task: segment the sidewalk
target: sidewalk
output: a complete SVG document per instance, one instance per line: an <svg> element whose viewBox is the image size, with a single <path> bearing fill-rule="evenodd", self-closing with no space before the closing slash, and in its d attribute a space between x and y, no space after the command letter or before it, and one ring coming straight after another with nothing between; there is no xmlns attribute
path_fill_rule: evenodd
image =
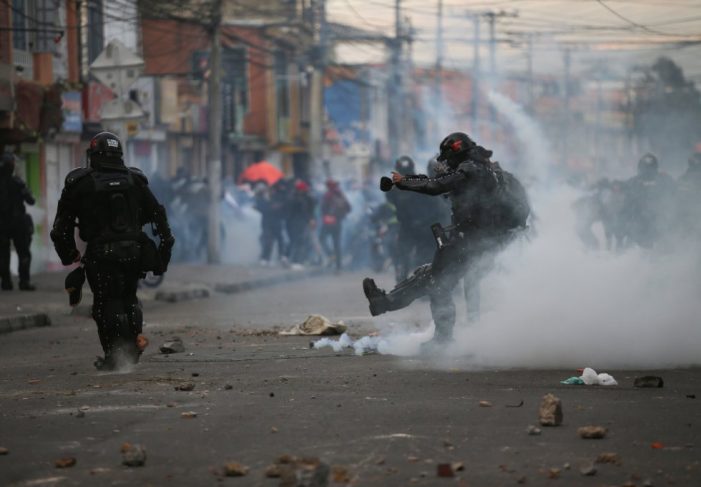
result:
<svg viewBox="0 0 701 487"><path fill-rule="evenodd" d="M205 298L215 292L231 294L324 274L327 269L319 268L310 268L302 270L293 270L280 267L260 267L256 265L236 265L177 264L171 265L161 286L155 289L141 288L138 293L139 299L172 302ZM33 281L37 287L37 292L22 292L17 290L0 292L0 334L36 326L49 326L51 315L66 315L72 313L89 316L93 297L86 282L83 291L83 301L77 309L71 311L63 284L67 271L41 273L33 276Z"/></svg>

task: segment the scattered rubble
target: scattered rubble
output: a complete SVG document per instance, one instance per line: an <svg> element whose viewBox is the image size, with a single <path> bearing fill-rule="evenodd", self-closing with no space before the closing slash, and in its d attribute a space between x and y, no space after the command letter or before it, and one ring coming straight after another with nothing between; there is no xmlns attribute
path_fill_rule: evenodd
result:
<svg viewBox="0 0 701 487"><path fill-rule="evenodd" d="M353 480L351 475L346 467L337 465L331 468L331 476L332 482L339 484L350 484Z"/></svg>
<svg viewBox="0 0 701 487"><path fill-rule="evenodd" d="M493 406L492 402L486 400L483 400L479 401L479 406L482 407L491 407Z"/></svg>
<svg viewBox="0 0 701 487"><path fill-rule="evenodd" d="M192 419L196 418L198 414L196 412L192 411L188 411L186 412L182 412L181 414L181 418L188 419Z"/></svg>
<svg viewBox="0 0 701 487"><path fill-rule="evenodd" d="M506 408L519 408L523 406L524 405L524 401L522 399L518 404L514 405L508 404L505 405Z"/></svg>
<svg viewBox="0 0 701 487"><path fill-rule="evenodd" d="M560 399L550 393L544 396L539 411L539 421L542 426L557 426L561 424L563 419L562 405Z"/></svg>
<svg viewBox="0 0 701 487"><path fill-rule="evenodd" d="M447 478L454 477L455 473L453 469L452 464L448 463L444 463L440 464L437 464L436 473L437 477Z"/></svg>
<svg viewBox="0 0 701 487"><path fill-rule="evenodd" d="M560 476L561 470L558 468L553 468L555 467L548 469L548 478L551 479L558 479Z"/></svg>
<svg viewBox="0 0 701 487"><path fill-rule="evenodd" d="M162 354L166 354L181 353L185 351L185 348L181 338L175 336L161 345L159 349Z"/></svg>
<svg viewBox="0 0 701 487"><path fill-rule="evenodd" d="M579 468L580 474L584 476L592 476L596 475L597 471L597 470L593 463L588 463L584 465L583 465Z"/></svg>
<svg viewBox="0 0 701 487"><path fill-rule="evenodd" d="M249 472L249 467L240 463L236 462L230 462L225 464L223 469L225 477L237 477L246 476Z"/></svg>
<svg viewBox="0 0 701 487"><path fill-rule="evenodd" d="M634 378L634 387L641 388L661 388L664 386L664 382L662 378L658 376L643 376Z"/></svg>
<svg viewBox="0 0 701 487"><path fill-rule="evenodd" d="M76 458L72 457L65 457L60 459L59 459L54 462L56 468L70 468L76 465Z"/></svg>
<svg viewBox="0 0 701 487"><path fill-rule="evenodd" d="M328 465L322 462L317 458L299 458L289 455L283 455L278 459L276 463L266 468L265 475L270 478L280 478L279 487L328 487L330 470Z"/></svg>
<svg viewBox="0 0 701 487"><path fill-rule="evenodd" d="M124 443L121 448L122 458L122 464L126 466L132 467L136 467L143 466L146 460L146 451L144 447L138 444L133 445L129 443Z"/></svg>
<svg viewBox="0 0 701 487"><path fill-rule="evenodd" d="M279 335L289 336L291 335L318 336L341 335L347 330L347 326L341 321L332 324L326 317L316 314L308 316L306 320L302 323L294 326L288 330L279 331Z"/></svg>
<svg viewBox="0 0 701 487"><path fill-rule="evenodd" d="M4 447L0 447L0 455L5 455L9 454L9 449Z"/></svg>
<svg viewBox="0 0 701 487"><path fill-rule="evenodd" d="M190 391L194 390L195 386L195 384L191 382L187 382L174 387L175 391Z"/></svg>
<svg viewBox="0 0 701 487"><path fill-rule="evenodd" d="M618 465L622 465L622 460L620 456L616 453L610 452L606 452L598 455L597 460L596 458L596 463L611 464Z"/></svg>
<svg viewBox="0 0 701 487"><path fill-rule="evenodd" d="M601 439L605 437L607 432L607 428L600 426L586 426L578 428L577 432L580 438L587 439Z"/></svg>
<svg viewBox="0 0 701 487"><path fill-rule="evenodd" d="M541 429L533 425L529 425L526 431L527 431L527 434L530 435L534 436L541 435Z"/></svg>
<svg viewBox="0 0 701 487"><path fill-rule="evenodd" d="M233 389L233 385L229 384L227 384L224 386L224 390L231 390Z"/></svg>

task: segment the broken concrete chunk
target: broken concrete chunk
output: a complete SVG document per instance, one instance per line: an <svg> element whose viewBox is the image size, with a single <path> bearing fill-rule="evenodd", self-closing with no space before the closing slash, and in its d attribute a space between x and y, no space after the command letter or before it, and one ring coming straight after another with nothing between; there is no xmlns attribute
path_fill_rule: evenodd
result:
<svg viewBox="0 0 701 487"><path fill-rule="evenodd" d="M582 465L579 470L581 475L586 476L594 476L597 472L597 470L593 463L587 463L589 464Z"/></svg>
<svg viewBox="0 0 701 487"><path fill-rule="evenodd" d="M600 426L586 426L578 428L577 432L580 437L584 439L599 439L604 438L607 432L607 428Z"/></svg>
<svg viewBox="0 0 701 487"><path fill-rule="evenodd" d="M133 445L129 443L124 443L121 448L122 458L122 464L126 466L132 467L136 467L143 466L146 460L146 451L144 447L138 444Z"/></svg>
<svg viewBox="0 0 701 487"><path fill-rule="evenodd" d="M178 385L173 388L177 391L190 391L194 390L196 384L189 382Z"/></svg>
<svg viewBox="0 0 701 487"><path fill-rule="evenodd" d="M596 458L596 463L602 463L607 464L622 465L622 461L620 456L616 453L610 452L606 452L598 455L597 460Z"/></svg>
<svg viewBox="0 0 701 487"><path fill-rule="evenodd" d="M266 468L266 476L274 476L279 473L280 480L279 487L326 487L329 483L330 469L328 465L322 462L317 458L299 458L288 455L284 455L278 459L277 465Z"/></svg>
<svg viewBox="0 0 701 487"><path fill-rule="evenodd" d="M250 470L249 467L237 462L230 462L224 465L224 475L228 477L237 477L246 476Z"/></svg>
<svg viewBox="0 0 701 487"><path fill-rule="evenodd" d="M455 476L452 464L448 463L444 463L440 464L437 464L436 474L438 477L449 478Z"/></svg>
<svg viewBox="0 0 701 487"><path fill-rule="evenodd" d="M182 341L179 337L172 337L170 340L165 342L159 349L162 354L181 353L185 351L184 345Z"/></svg>
<svg viewBox="0 0 701 487"><path fill-rule="evenodd" d="M526 431L528 435L536 436L541 434L541 429L533 425L529 425Z"/></svg>
<svg viewBox="0 0 701 487"><path fill-rule="evenodd" d="M539 411L539 421L542 426L557 426L562 423L563 417L562 405L560 399L550 393L544 396Z"/></svg>
<svg viewBox="0 0 701 487"><path fill-rule="evenodd" d="M480 402L479 400L479 406L482 407L491 407L494 405L489 401L485 400L481 400Z"/></svg>
<svg viewBox="0 0 701 487"><path fill-rule="evenodd" d="M0 447L0 455L5 455L9 454L9 449L4 447Z"/></svg>
<svg viewBox="0 0 701 487"><path fill-rule="evenodd" d="M197 417L197 413L193 411L186 411L188 412L183 412L181 413L181 417L185 419L193 419Z"/></svg>
<svg viewBox="0 0 701 487"><path fill-rule="evenodd" d="M73 467L76 463L76 459L73 457L65 457L60 459L59 459L54 462L56 468L68 468Z"/></svg>
<svg viewBox="0 0 701 487"><path fill-rule="evenodd" d="M641 388L661 388L664 386L664 382L662 378L658 376L643 376L634 378L634 387Z"/></svg>

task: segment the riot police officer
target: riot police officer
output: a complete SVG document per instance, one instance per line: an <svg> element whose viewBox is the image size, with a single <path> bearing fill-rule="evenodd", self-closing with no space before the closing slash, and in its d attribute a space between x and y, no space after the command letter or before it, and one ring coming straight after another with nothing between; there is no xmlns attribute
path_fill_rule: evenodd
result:
<svg viewBox="0 0 701 487"><path fill-rule="evenodd" d="M92 138L87 152L88 166L71 171L66 178L51 235L56 250L64 266L82 261L87 279L94 296L92 315L97 325L99 338L105 355L94 363L99 370L112 370L122 363L136 363L145 344L141 335L143 322L142 311L136 295L138 281L148 270L160 275L167 270L174 241L167 219L165 209L156 199L149 188L147 178L139 169L126 167L123 160L122 144L115 134L103 131ZM81 256L73 236L77 219L80 238L87 243L85 254ZM159 240L158 247L142 230L143 226L150 223ZM72 279L82 285L81 277Z"/></svg>
<svg viewBox="0 0 701 487"><path fill-rule="evenodd" d="M15 165L15 156L10 153L3 153L0 160L0 274L2 290L13 290L13 285L10 273L10 244L13 243L18 256L19 289L25 291L35 291L35 287L30 281L30 273L31 255L30 248L34 226L30 215L26 213L25 204L34 205L35 200L24 182L18 177L14 175Z"/></svg>
<svg viewBox="0 0 701 487"><path fill-rule="evenodd" d="M406 307L414 300L427 294L430 299L431 310L435 325L435 333L431 344L441 344L451 339L455 320L455 308L452 298L453 289L461 278L482 258L494 252L508 241L514 230L525 225L530 210L524 190L515 177L500 168L498 164L490 160L492 152L478 145L463 133L452 133L441 142L438 160L447 162L447 171L432 179L425 175L403 176L395 171L392 175L392 184L401 190L413 191L431 195L447 195L451 201L452 213L452 226L446 229L434 226L438 247L431 263L418 267L410 277L400 283L390 292L379 289L373 279L367 278L363 280L363 289L373 316ZM383 183L383 189L390 189Z"/></svg>

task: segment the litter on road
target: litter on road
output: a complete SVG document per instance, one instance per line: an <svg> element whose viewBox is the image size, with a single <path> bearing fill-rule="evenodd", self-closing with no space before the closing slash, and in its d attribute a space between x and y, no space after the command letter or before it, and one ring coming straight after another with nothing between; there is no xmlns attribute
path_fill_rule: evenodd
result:
<svg viewBox="0 0 701 487"><path fill-rule="evenodd" d="M560 382L561 384L568 385L592 385L613 386L618 384L614 377L606 373L597 373L594 369L587 367L583 371L581 376L574 376Z"/></svg>
<svg viewBox="0 0 701 487"><path fill-rule="evenodd" d="M333 323L327 318L322 315L314 314L307 317L307 319L302 323L294 326L287 330L280 331L279 334L286 336L317 336L340 335L344 333L347 329L347 326L341 321Z"/></svg>

